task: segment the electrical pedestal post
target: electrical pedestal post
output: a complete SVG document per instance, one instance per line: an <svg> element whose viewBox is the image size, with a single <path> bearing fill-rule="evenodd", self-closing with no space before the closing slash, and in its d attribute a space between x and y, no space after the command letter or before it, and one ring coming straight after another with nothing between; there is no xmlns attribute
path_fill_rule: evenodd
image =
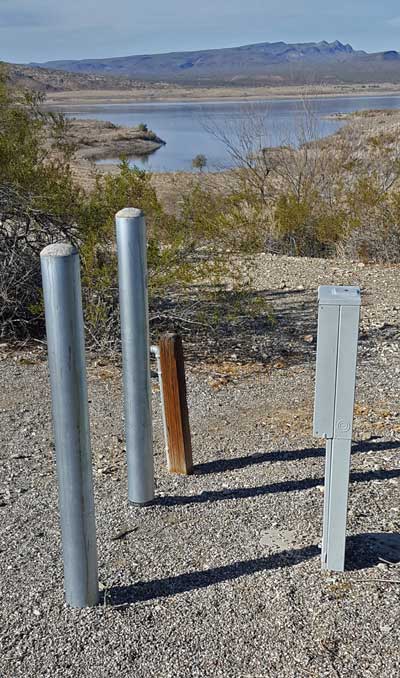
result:
<svg viewBox="0 0 400 678"><path fill-rule="evenodd" d="M318 291L319 302L314 422L314 436L326 438L325 488L322 549L321 557L323 570L344 571L348 492L355 388L359 320L361 300L360 289L356 287L321 286Z"/></svg>

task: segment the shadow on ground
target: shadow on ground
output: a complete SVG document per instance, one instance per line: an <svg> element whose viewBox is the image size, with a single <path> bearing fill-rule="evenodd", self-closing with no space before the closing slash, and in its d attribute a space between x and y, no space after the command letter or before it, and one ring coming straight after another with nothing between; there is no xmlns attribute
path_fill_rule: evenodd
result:
<svg viewBox="0 0 400 678"><path fill-rule="evenodd" d="M112 586L106 593L108 603L122 609L131 604L171 596L204 588L243 577L274 569L291 567L320 555L320 548L316 544L296 549L286 550L264 557L236 562L207 570L195 571L146 582L141 581L127 586ZM347 537L346 546L346 571L353 571L373 567L382 561L395 564L400 562L400 535L392 533L366 533ZM227 489L203 492L199 495L158 497L152 507L161 507L214 502L235 499L243 499L276 493L306 490L323 484L324 479L320 477L285 481L257 487ZM210 473L230 470L268 461L295 459L303 459L310 456L321 457L325 452L323 448L307 448L300 450L273 452L255 456L211 462L197 466L197 472ZM367 482L400 477L400 469L393 469L350 473L350 483ZM400 447L399 441L356 443L353 447L353 454L370 450L381 450L396 449Z"/></svg>
<svg viewBox="0 0 400 678"><path fill-rule="evenodd" d="M268 485L240 488L225 488L222 490L216 490L204 491L198 495L178 495L159 497L154 500L152 506L160 506L167 507L183 505L210 503L222 501L244 499L273 494L301 491L324 485L324 477L298 479L272 483ZM361 472L352 472L350 475L350 483L367 482L373 481L386 480L400 477L400 469L394 469L392 470L381 470Z"/></svg>
<svg viewBox="0 0 400 678"><path fill-rule="evenodd" d="M297 549L287 550L265 557L236 562L207 570L195 571L146 582L140 581L132 585L111 587L107 592L107 601L113 606L124 607L135 603L173 596L178 594L206 588L223 582L232 581L244 576L250 576L256 573L281 568L287 568L311 559L320 555L320 548L316 544ZM383 560L397 564L400 560L400 535L389 533L366 533L348 537L346 545L346 570L350 571L373 567Z"/></svg>
<svg viewBox="0 0 400 678"><path fill-rule="evenodd" d="M315 336L317 321L317 304L306 300L304 291L293 290L229 291L207 292L202 286L196 296L184 297L180 295L167 299L153 300L150 322L153 338L165 331L174 331L179 333L184 341L186 357L193 363L200 361L230 361L234 355L234 360L245 363L252 362L269 363L279 358L291 364L303 363L314 358L315 346L304 340L304 336Z"/></svg>
<svg viewBox="0 0 400 678"><path fill-rule="evenodd" d="M112 605L127 605L141 601L146 601L157 598L162 598L211 586L220 583L234 580L240 577L251 575L260 572L285 567L290 567L303 561L311 559L319 554L321 549L316 545L299 549L285 551L262 558L236 562L207 570L196 571L147 582L140 582L127 586L115 586L107 591Z"/></svg>
<svg viewBox="0 0 400 678"><path fill-rule="evenodd" d="M315 361L318 305L317 307L317 291L289 289L278 290L240 291L214 290L205 285L193 288L190 296L178 293L167 298L153 299L150 320L152 338L156 341L159 334L165 331L176 331L183 337L186 356L193 364L204 361L221 362L234 360L245 363L257 362L267 364L273 363L279 359L288 365L303 364ZM363 348L366 342L370 345L399 339L400 331L398 325L384 324L360 334L360 363L363 361Z"/></svg>
<svg viewBox="0 0 400 678"><path fill-rule="evenodd" d="M199 464L194 467L195 474L204 475L241 469L250 466L254 466L259 464L280 461L302 460L308 458L317 458L325 456L325 448L317 447L312 447L299 450L273 451L263 453L259 453L227 459L219 459ZM370 451L385 451L393 449L400 449L400 441L384 442L385 441L375 442L369 441L367 442L360 442L352 444L352 454L360 453Z"/></svg>
<svg viewBox="0 0 400 678"><path fill-rule="evenodd" d="M346 570L354 570L363 569L375 566L381 562L384 562L396 564L400 562L400 534L394 533L365 533L347 537L346 543Z"/></svg>

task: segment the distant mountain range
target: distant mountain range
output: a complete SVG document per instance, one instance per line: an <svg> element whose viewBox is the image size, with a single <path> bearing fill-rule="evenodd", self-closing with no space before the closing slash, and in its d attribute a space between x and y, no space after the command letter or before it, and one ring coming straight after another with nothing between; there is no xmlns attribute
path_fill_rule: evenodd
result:
<svg viewBox="0 0 400 678"><path fill-rule="evenodd" d="M104 76L119 76L147 81L160 81L187 84L288 84L343 83L400 82L400 53L395 51L372 53L354 49L348 44L322 41L322 42L288 44L283 42L253 44L240 47L186 52L177 52L98 59L55 61L30 65L77 73L86 73Z"/></svg>

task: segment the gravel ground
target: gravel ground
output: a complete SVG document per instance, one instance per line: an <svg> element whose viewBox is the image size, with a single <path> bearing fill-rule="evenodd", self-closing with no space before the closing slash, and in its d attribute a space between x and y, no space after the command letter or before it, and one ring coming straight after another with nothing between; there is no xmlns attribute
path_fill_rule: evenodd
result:
<svg viewBox="0 0 400 678"><path fill-rule="evenodd" d="M1 473L0 478L1 678L56 677L215 678L320 677L400 677L400 567L399 462L400 458L399 327L399 267L360 266L348 263L260 256L255 284L270 297L277 322L263 339L272 356L264 365L228 363L187 365L188 392L196 474L186 478L166 473L158 392L154 381L154 423L157 501L147 508L127 506L120 368L93 356L88 364L99 561L102 602L96 609L72 610L64 605L53 442L46 358L43 348L18 350L3 345L0 350ZM311 436L315 350L316 288L320 283L361 284L364 292L349 508L346 573L321 572L319 556L323 500L324 444Z"/></svg>

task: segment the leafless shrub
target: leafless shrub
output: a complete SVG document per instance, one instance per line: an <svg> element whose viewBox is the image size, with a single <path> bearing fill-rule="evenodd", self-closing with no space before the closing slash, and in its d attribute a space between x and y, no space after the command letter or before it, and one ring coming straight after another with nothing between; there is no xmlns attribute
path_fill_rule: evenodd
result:
<svg viewBox="0 0 400 678"><path fill-rule="evenodd" d="M252 207L252 217L264 231L264 241L266 249L273 252L299 256L334 256L338 254L363 260L386 261L399 261L400 227L400 137L398 133L398 122L391 120L390 127L382 129L375 119L366 117L345 127L331 137L321 138L318 120L306 100L296 115L297 125L292 133L281 133L279 146L266 145L269 137L277 143L267 112L261 113L251 107L239 121L226 121L222 124L208 122L206 128L225 148L235 168L228 176L231 184L228 190L237 192L240 197L241 215L248 220L248 207Z"/></svg>
<svg viewBox="0 0 400 678"><path fill-rule="evenodd" d="M35 208L35 197L19 191L14 187L7 185L0 185L0 337L10 339L22 339L43 332L43 320L41 291L40 256L41 249L51 243L66 239L75 243L77 238L76 230L53 216Z"/></svg>

